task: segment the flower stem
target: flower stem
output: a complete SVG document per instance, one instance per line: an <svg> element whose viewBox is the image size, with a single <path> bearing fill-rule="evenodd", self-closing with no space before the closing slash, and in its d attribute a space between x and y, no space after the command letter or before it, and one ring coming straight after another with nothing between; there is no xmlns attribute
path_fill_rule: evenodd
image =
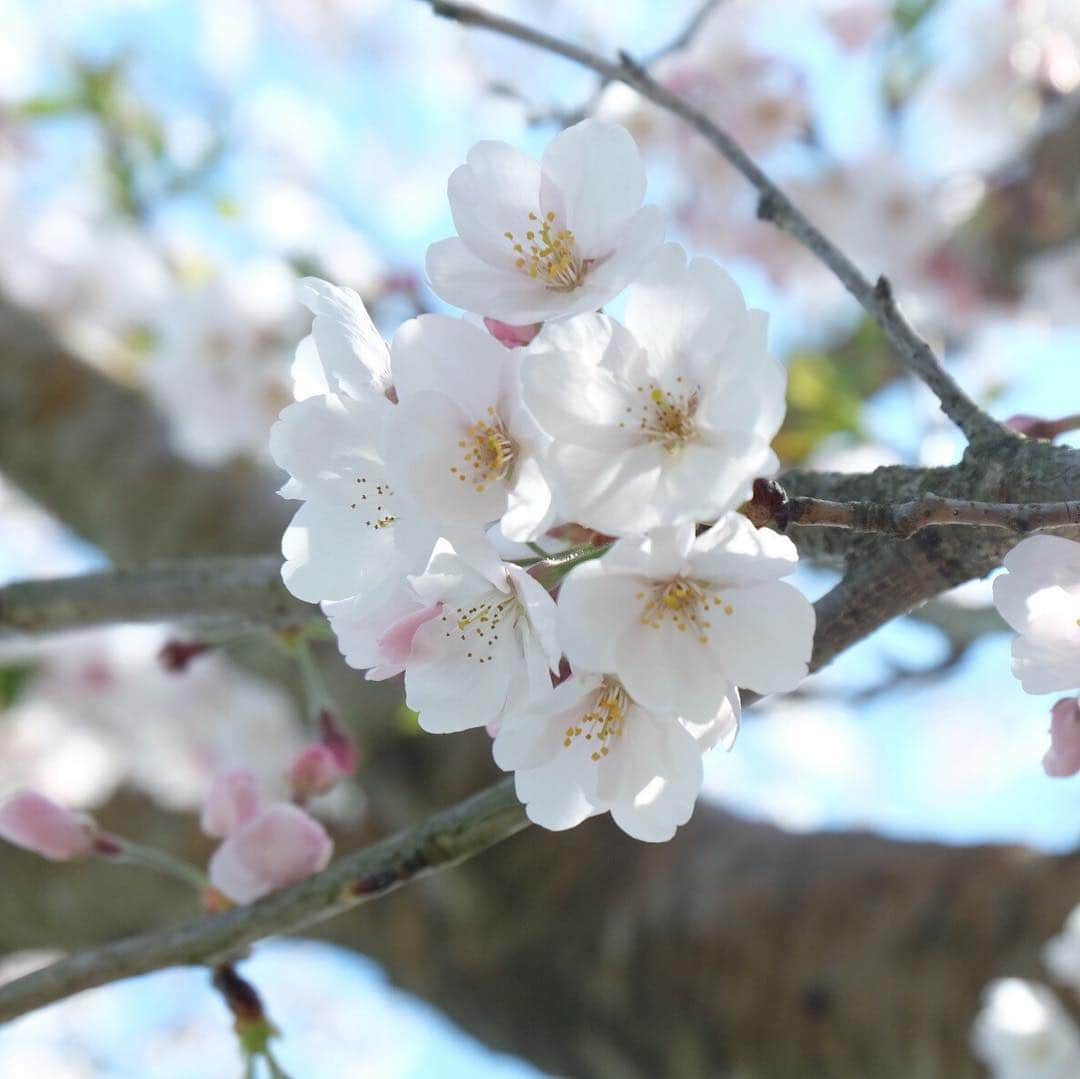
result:
<svg viewBox="0 0 1080 1079"><path fill-rule="evenodd" d="M207 880L203 873L194 866L187 862L159 849L143 845L124 838L118 839L119 853L112 856L114 860L140 865L156 870L192 886L201 892L207 885Z"/></svg>

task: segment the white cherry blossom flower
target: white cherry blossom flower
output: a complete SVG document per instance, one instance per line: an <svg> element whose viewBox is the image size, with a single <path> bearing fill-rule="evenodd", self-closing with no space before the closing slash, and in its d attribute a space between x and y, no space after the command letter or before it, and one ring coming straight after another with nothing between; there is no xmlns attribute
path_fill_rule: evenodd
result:
<svg viewBox="0 0 1080 1079"><path fill-rule="evenodd" d="M618 125L587 119L559 133L547 146L540 162L504 142L483 141L472 147L465 164L452 173L447 190L458 235L429 247L426 269L435 292L448 302L469 311L520 326L598 309L626 286L663 239L663 217L659 208L642 206L646 183L643 163L633 137Z"/></svg>
<svg viewBox="0 0 1080 1079"><path fill-rule="evenodd" d="M305 500L283 536L283 580L293 595L310 602L358 597L373 604L383 602L406 574L421 571L439 535L434 523L396 489L388 477L381 443L384 424L395 408L385 397L368 392L361 399L331 394L307 398L286 408L271 432L270 448L275 461L293 477L285 493Z"/></svg>
<svg viewBox="0 0 1080 1079"><path fill-rule="evenodd" d="M738 685L762 693L791 691L807 673L815 622L813 607L797 589L778 579L793 571L798 557L791 540L767 529L756 529L742 515L728 514L697 539L692 523L654 531L645 537L620 539L605 556L572 569L562 584L558 600L560 641L573 668L613 673L640 705L664 715L674 714L693 722L712 722Z"/></svg>
<svg viewBox="0 0 1080 1079"><path fill-rule="evenodd" d="M441 612L420 626L413 636L405 675L406 701L419 715L421 728L434 733L447 733L499 723L507 712L550 690L550 673L558 668L560 653L556 636L556 608L553 600L540 584L519 567L507 563L498 575L482 576L457 555L441 540L424 575L411 580L422 602L441 604Z"/></svg>
<svg viewBox="0 0 1080 1079"><path fill-rule="evenodd" d="M681 246L667 243L628 291L625 327L600 313L548 325L528 350L522 373L524 403L555 442L544 461L545 472L567 517L611 534L639 533L662 526L714 518L750 497L754 477L773 473L779 462L769 446L784 417L786 376L783 366L767 353L765 312L747 309L736 283L714 261L698 258L688 262Z"/></svg>
<svg viewBox="0 0 1080 1079"><path fill-rule="evenodd" d="M1058 536L1036 535L1024 539L1006 555L1003 564L1006 572L993 581L994 602L1000 614L1020 636L1012 642L1012 670L1026 692L1035 694L1080 688L1080 544Z"/></svg>
<svg viewBox="0 0 1080 1079"><path fill-rule="evenodd" d="M1043 949L1042 956L1044 964L1057 981L1070 986L1074 989L1080 991L1080 905L1072 910L1067 918L1062 932L1048 941Z"/></svg>
<svg viewBox="0 0 1080 1079"><path fill-rule="evenodd" d="M1071 1079L1080 1073L1080 1033L1054 993L1044 985L1015 978L994 980L984 991L982 1009L976 1019L972 1033L972 1049L987 1067L993 1079Z"/></svg>
<svg viewBox="0 0 1080 1079"><path fill-rule="evenodd" d="M702 783L702 751L720 740L729 749L738 728L739 699L733 686L724 697L710 722L692 725L674 716L655 713L637 703L615 677L578 672L524 709L510 713L500 726L492 748L497 765L515 772L515 789L532 821L555 831L575 826L587 817L607 810L621 829L639 840L666 841L690 818Z"/></svg>
<svg viewBox="0 0 1080 1079"><path fill-rule="evenodd" d="M501 519L503 533L511 540L528 540L540 534L552 519L551 496L537 458L548 441L521 403L518 373L519 350L509 350L478 325L441 315L423 315L402 325L393 342L393 373L399 404L393 409L387 432L387 461L395 488L410 496L445 528L481 527Z"/></svg>

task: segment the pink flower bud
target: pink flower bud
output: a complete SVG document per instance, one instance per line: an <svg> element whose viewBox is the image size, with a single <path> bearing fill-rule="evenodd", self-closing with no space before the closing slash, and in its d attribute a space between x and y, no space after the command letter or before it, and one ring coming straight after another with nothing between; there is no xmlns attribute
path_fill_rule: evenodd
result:
<svg viewBox="0 0 1080 1079"><path fill-rule="evenodd" d="M297 806L278 802L263 810L231 833L219 847L210 860L208 872L210 884L235 903L249 903L279 889L295 883L325 868L331 857L333 844L321 824Z"/></svg>
<svg viewBox="0 0 1080 1079"><path fill-rule="evenodd" d="M295 757L288 771L288 775L295 801L302 803L312 796L328 792L348 773L343 771L334 752L324 743L316 743L307 746Z"/></svg>
<svg viewBox="0 0 1080 1079"><path fill-rule="evenodd" d="M166 670L175 673L180 673L186 671L192 660L209 651L211 646L205 642L193 641L170 640L163 645L158 654L159 661Z"/></svg>
<svg viewBox="0 0 1080 1079"><path fill-rule="evenodd" d="M38 792L26 790L16 793L0 806L0 838L54 861L64 861L84 857L93 852L96 839L99 833L97 826L91 818L64 808Z"/></svg>
<svg viewBox="0 0 1080 1079"><path fill-rule="evenodd" d="M357 768L359 754L354 740L330 711L323 709L318 716L322 735L322 744L333 754L342 775L352 775Z"/></svg>
<svg viewBox="0 0 1080 1079"><path fill-rule="evenodd" d="M1047 419L1028 414L1015 414L1003 422L1005 426L1029 438L1046 439L1052 439L1056 433L1056 425Z"/></svg>
<svg viewBox="0 0 1080 1079"><path fill-rule="evenodd" d="M483 321L490 334L503 345L508 348L522 347L529 344L537 335L542 327L542 323L538 323L526 325L513 325L499 321L493 318L485 317Z"/></svg>
<svg viewBox="0 0 1080 1079"><path fill-rule="evenodd" d="M1080 701L1074 697L1060 699L1052 706L1050 731L1051 745L1043 759L1043 768L1047 776L1058 778L1071 776L1080 771Z"/></svg>
<svg viewBox="0 0 1080 1079"><path fill-rule="evenodd" d="M262 807L262 800L257 777L250 770L234 769L217 775L213 781L201 814L201 827L204 833L214 838L224 838L230 835L259 812Z"/></svg>

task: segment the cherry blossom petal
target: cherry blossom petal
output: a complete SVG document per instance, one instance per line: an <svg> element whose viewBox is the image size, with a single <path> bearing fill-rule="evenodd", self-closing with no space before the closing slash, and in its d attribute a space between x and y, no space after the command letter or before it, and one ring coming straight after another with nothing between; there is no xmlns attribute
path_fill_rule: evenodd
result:
<svg viewBox="0 0 1080 1079"><path fill-rule="evenodd" d="M807 674L815 624L814 609L797 589L785 582L771 581L745 589L733 588L723 590L724 611L714 610L709 631L709 648L728 679L740 686L762 694L791 691Z"/></svg>
<svg viewBox="0 0 1080 1079"><path fill-rule="evenodd" d="M616 640L640 618L642 602L637 596L642 587L641 582L628 575L605 572L601 559L578 565L563 581L558 595L558 635L564 651L573 667L595 672L616 671Z"/></svg>
<svg viewBox="0 0 1080 1079"><path fill-rule="evenodd" d="M473 439L470 426L474 421L455 401L439 392L419 392L404 399L396 406L394 420L387 432L387 450L394 482L436 519L458 525L472 524L481 525L499 519L508 506L506 484L477 472L474 460L467 459Z"/></svg>
<svg viewBox="0 0 1080 1079"><path fill-rule="evenodd" d="M677 722L660 723L640 712L633 716L633 732L626 735L625 758L619 796L612 802L611 815L616 824L630 836L648 842L663 842L672 838L677 828L690 820L703 780L701 750L692 736Z"/></svg>
<svg viewBox="0 0 1080 1079"><path fill-rule="evenodd" d="M646 187L645 169L639 149L630 133L619 125L588 119L559 132L546 147L541 162L543 178L540 193L541 211L554 211L573 233L581 250L589 256L605 255L617 245L628 220L640 209Z"/></svg>
<svg viewBox="0 0 1080 1079"><path fill-rule="evenodd" d="M535 159L504 142L488 140L475 144L466 156L466 164L455 169L448 182L448 195L455 226L462 241L480 258L492 265L513 269L516 254L505 233L509 231L520 238L529 227L529 215L538 211L541 182L541 166Z"/></svg>
<svg viewBox="0 0 1080 1079"><path fill-rule="evenodd" d="M401 568L396 553L393 527L378 527L379 518L368 510L308 501L298 511L283 536L282 550L285 560L282 573L286 587L297 597L306 601L337 600L379 589Z"/></svg>
<svg viewBox="0 0 1080 1079"><path fill-rule="evenodd" d="M685 251L678 243L665 243L627 291L625 325L657 365L653 372L661 377L666 369L688 355L703 353L710 356L723 354L725 343L747 313L741 292L730 275L712 260L700 258L688 262Z"/></svg>
<svg viewBox="0 0 1080 1079"><path fill-rule="evenodd" d="M85 857L93 852L95 840L99 833L97 826L89 817L64 808L36 791L24 790L14 794L0 805L0 839L52 861L66 861Z"/></svg>
<svg viewBox="0 0 1080 1079"><path fill-rule="evenodd" d="M566 830L603 811L592 805L579 786L566 782L560 765L556 760L536 768L522 770L515 772L515 791L518 798L524 805L529 819L544 828L555 831Z"/></svg>
<svg viewBox="0 0 1080 1079"><path fill-rule="evenodd" d="M472 635L460 633L453 620L452 608L444 608L444 613L421 626L414 638L412 654L406 670L406 700L410 708L419 713L421 727L432 733L450 733L484 726L499 718L507 703L514 674L521 661L520 647L508 627L498 641L477 642Z"/></svg>
<svg viewBox="0 0 1080 1079"><path fill-rule="evenodd" d="M660 713L684 716L696 722L712 722L724 704L730 685L726 672L718 666L715 654L696 634L693 627L680 631L673 620L665 619L658 625L645 621L639 618L617 638L614 669L632 696L649 709ZM640 613L645 601L640 600L637 607Z"/></svg>
<svg viewBox="0 0 1080 1079"><path fill-rule="evenodd" d="M246 904L306 878L326 867L332 854L333 844L321 824L298 807L279 802L267 808L232 832L211 857L208 869L210 883L235 903Z"/></svg>
<svg viewBox="0 0 1080 1079"><path fill-rule="evenodd" d="M294 481L292 497L318 497L349 504L383 481L385 471L379 452L379 436L387 414L394 406L381 397L362 402L335 396L313 396L286 408L270 431L270 451L277 465L289 473Z"/></svg>
<svg viewBox="0 0 1080 1079"><path fill-rule="evenodd" d="M201 812L200 827L207 836L225 838L257 814L264 806L258 778L255 773L247 769L232 769L214 776Z"/></svg>
<svg viewBox="0 0 1080 1079"><path fill-rule="evenodd" d="M389 348L371 320L361 299L353 290L332 285L317 278L308 277L301 280L301 299L314 315L312 334L331 390L358 398L373 394L382 395L391 384Z"/></svg>
<svg viewBox="0 0 1080 1079"><path fill-rule="evenodd" d="M401 403L422 392L436 392L452 399L471 420L486 419L489 408L498 404L503 380L503 370L510 357L510 352L483 329L462 319L429 313L407 321L399 329L393 338L393 358L395 385ZM401 422L395 410L395 421Z"/></svg>

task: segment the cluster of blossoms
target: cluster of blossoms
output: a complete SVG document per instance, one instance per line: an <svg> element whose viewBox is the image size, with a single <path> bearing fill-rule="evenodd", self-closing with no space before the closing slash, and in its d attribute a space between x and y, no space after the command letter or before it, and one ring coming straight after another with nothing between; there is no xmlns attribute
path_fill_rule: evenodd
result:
<svg viewBox="0 0 1080 1079"><path fill-rule="evenodd" d="M1080 689L1080 543L1051 535L1036 535L1022 540L1003 560L1007 572L994 579L993 592L996 608L1018 635L1012 646L1012 670L1026 692L1036 694ZM1044 771L1051 777L1066 777L1080 772L1080 698L1069 696L1060 699L1051 707L1051 745L1043 760Z"/></svg>
<svg viewBox="0 0 1080 1079"><path fill-rule="evenodd" d="M214 777L202 808L200 823L204 834L221 842L210 858L205 877L195 868L163 852L144 847L102 829L91 816L68 809L35 790L19 790L0 804L0 838L55 862L79 860L94 856L146 865L178 876L199 887L205 908L220 911L234 904L247 904L318 872L328 864L334 845L321 823L303 808L310 798L328 792L357 768L356 747L330 714L321 715L322 738L300 749L287 771L291 800L267 800L257 775L249 769L230 769Z"/></svg>
<svg viewBox="0 0 1080 1079"><path fill-rule="evenodd" d="M703 751L733 742L740 718L739 685L763 694L792 690L807 672L814 627L813 607L784 578L797 564L793 543L736 513L755 480L779 466L770 444L784 417L785 372L767 350L765 313L748 309L735 282L717 265L664 241L661 211L644 205L644 164L627 130L589 119L554 137L539 162L502 142L480 142L449 179L449 198L458 235L430 247L426 269L437 294L470 312L464 318L426 314L402 324L388 346L354 293L308 278L305 299L315 320L298 353L297 374L309 394L286 409L271 435L271 452L291 477L282 493L303 502L283 539L284 581L298 598L322 604L348 662L376 680L404 673L407 700L427 732L487 728L497 764L515 773L517 792L534 822L559 830L606 811L633 837L665 841L690 817L701 784ZM619 322L600 309L625 289L625 317Z"/></svg>

